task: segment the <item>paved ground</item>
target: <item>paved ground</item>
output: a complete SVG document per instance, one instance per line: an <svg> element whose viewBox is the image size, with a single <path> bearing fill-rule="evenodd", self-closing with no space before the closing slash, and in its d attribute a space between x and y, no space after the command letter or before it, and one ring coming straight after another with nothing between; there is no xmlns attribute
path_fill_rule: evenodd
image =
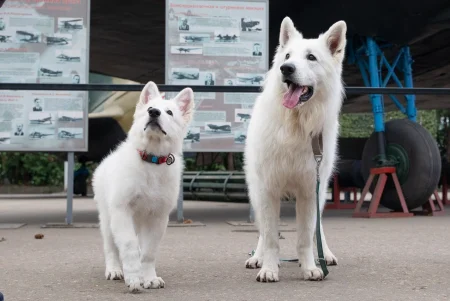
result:
<svg viewBox="0 0 450 301"><path fill-rule="evenodd" d="M296 263L282 263L279 283L256 283L256 270L248 270L243 266L248 254L256 245L257 234L253 232L235 232L254 228L226 224L227 220L246 220L248 204L196 202L185 202L185 217L202 222L207 226L186 228L170 227L163 241L158 262L157 271L167 284L165 289L147 291L137 295L130 295L122 281L105 281L101 237L98 229L42 229L39 225L49 222L64 222L65 201L61 199L19 200L4 200L0 201L0 223L28 223L19 229L0 230L0 238L6 238L0 244L0 290L5 296L5 301L38 300L76 301L83 300L255 300L371 300L450 300L450 288L448 284L450 268L450 216L372 220L351 218L351 211L327 211L323 220L329 244L339 260L339 266L329 267L330 273L324 282L306 282L302 280ZM91 199L74 199L74 222L93 223L97 221L95 206ZM280 240L282 258L295 258L295 232L281 232L285 239ZM294 226L292 204L284 204L282 212L282 221L288 224L281 229L292 230ZM44 240L37 240L33 237L38 233L45 234Z"/></svg>

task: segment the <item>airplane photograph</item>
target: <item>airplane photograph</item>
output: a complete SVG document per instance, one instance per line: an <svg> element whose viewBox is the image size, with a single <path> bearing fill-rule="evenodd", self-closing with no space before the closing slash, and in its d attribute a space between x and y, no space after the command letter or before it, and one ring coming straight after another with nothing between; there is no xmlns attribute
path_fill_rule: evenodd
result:
<svg viewBox="0 0 450 301"><path fill-rule="evenodd" d="M83 112L81 111L58 111L57 116L58 114L58 121L63 122L75 122L82 121L83 119Z"/></svg>
<svg viewBox="0 0 450 301"><path fill-rule="evenodd" d="M54 36L48 36L46 37L46 41L47 45L53 45L66 46L70 46L71 44L71 40L70 36L66 35L59 35L55 34Z"/></svg>
<svg viewBox="0 0 450 301"><path fill-rule="evenodd" d="M245 74L239 74L238 72L237 77L238 81L241 83L249 84L249 83L253 85L255 84L260 85L261 83L264 79L264 77L260 75Z"/></svg>
<svg viewBox="0 0 450 301"><path fill-rule="evenodd" d="M63 72L59 70L56 71L42 67L38 70L40 71L40 76L45 77L61 77L63 74Z"/></svg>
<svg viewBox="0 0 450 301"><path fill-rule="evenodd" d="M235 137L234 140L237 143L245 143L246 139L246 135L242 134L239 132L237 132Z"/></svg>
<svg viewBox="0 0 450 301"><path fill-rule="evenodd" d="M221 132L231 132L231 125L229 124L220 125L209 123L205 125L210 129L210 131L216 132L220 131ZM206 131L206 128L205 129Z"/></svg>
<svg viewBox="0 0 450 301"><path fill-rule="evenodd" d="M0 35L0 43L10 43L13 41L9 38L11 38L11 36L4 35Z"/></svg>
<svg viewBox="0 0 450 301"><path fill-rule="evenodd" d="M244 122L249 120L251 117L251 115L249 114L242 113L238 113L236 114L239 119L239 121L244 121Z"/></svg>
<svg viewBox="0 0 450 301"><path fill-rule="evenodd" d="M187 134L185 138L184 137L185 142L186 140L190 140L192 143L196 142L200 142L200 130L199 128L195 128L193 129L189 129Z"/></svg>
<svg viewBox="0 0 450 301"><path fill-rule="evenodd" d="M185 34L180 34L180 42L183 43L193 43L202 42L210 40L210 35L206 34L199 34L195 35Z"/></svg>
<svg viewBox="0 0 450 301"><path fill-rule="evenodd" d="M62 53L57 56L57 59L58 57L59 61L72 62L80 62L81 59L80 56L70 56L63 53Z"/></svg>
<svg viewBox="0 0 450 301"><path fill-rule="evenodd" d="M55 118L53 117L51 113L39 112L30 112L29 115L29 123L32 124L52 124L52 120L53 122Z"/></svg>
<svg viewBox="0 0 450 301"><path fill-rule="evenodd" d="M16 30L16 37L19 42L35 43L39 43L40 41L40 34L38 33L31 33L27 31L18 30L17 32Z"/></svg>
<svg viewBox="0 0 450 301"><path fill-rule="evenodd" d="M10 144L11 139L10 135L12 135L8 132L0 132L0 144Z"/></svg>
<svg viewBox="0 0 450 301"><path fill-rule="evenodd" d="M30 139L43 139L47 137L47 136L51 136L55 134L53 133L42 133L38 131L32 131L29 135Z"/></svg>
<svg viewBox="0 0 450 301"><path fill-rule="evenodd" d="M186 54L202 54L202 48L183 47L173 47L172 53L176 53L173 50L179 51L177 52L180 53L180 54L184 52Z"/></svg>
<svg viewBox="0 0 450 301"><path fill-rule="evenodd" d="M230 35L228 34L223 35L220 33L215 35L215 41L218 42L238 42L239 40L239 36L235 34Z"/></svg>
<svg viewBox="0 0 450 301"><path fill-rule="evenodd" d="M73 129L59 129L58 134L58 138L61 139L69 139L82 138L82 128L80 128L81 132L77 131L80 129L76 128L71 128Z"/></svg>
<svg viewBox="0 0 450 301"><path fill-rule="evenodd" d="M83 20L82 18L78 19L71 19L67 20L67 18L59 18L59 29L62 30L79 30L83 29Z"/></svg>
<svg viewBox="0 0 450 301"><path fill-rule="evenodd" d="M262 31L261 22L260 20L252 20L250 19L246 20L245 18L241 18L241 31ZM257 26L259 27L256 27Z"/></svg>
<svg viewBox="0 0 450 301"><path fill-rule="evenodd" d="M181 80L185 79L186 80L198 80L199 78L199 73L193 73L178 71L173 71L172 74L173 79Z"/></svg>

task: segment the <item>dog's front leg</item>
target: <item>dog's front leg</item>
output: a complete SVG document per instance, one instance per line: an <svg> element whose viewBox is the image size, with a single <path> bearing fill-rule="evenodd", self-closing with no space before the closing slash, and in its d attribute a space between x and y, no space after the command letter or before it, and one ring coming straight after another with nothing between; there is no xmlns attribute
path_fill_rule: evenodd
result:
<svg viewBox="0 0 450 301"><path fill-rule="evenodd" d="M297 243L297 250L302 273L305 280L322 280L324 275L322 270L316 266L313 250L313 238L316 227L316 201L314 196L310 193L309 197L305 195L306 191L298 193L296 197L296 220L298 240Z"/></svg>
<svg viewBox="0 0 450 301"><path fill-rule="evenodd" d="M111 213L111 227L114 239L119 251L119 255L122 262L125 282L128 286L131 292L138 292L141 287L141 283L139 275L140 265L138 240L134 228L132 213L125 208L121 207L122 208L115 208Z"/></svg>
<svg viewBox="0 0 450 301"><path fill-rule="evenodd" d="M280 198L272 194L261 191L258 199L254 207L255 211L255 216L259 221L259 223L262 247L263 261L261 269L257 276L257 281L264 282L275 282L279 281L279 248L278 225L279 218Z"/></svg>
<svg viewBox="0 0 450 301"><path fill-rule="evenodd" d="M156 264L156 255L158 251L161 240L165 233L169 219L168 215L162 217L151 215L139 222L139 240L141 248L141 274L143 278L143 286L147 289L153 289L164 288L165 284L162 278L157 276L155 268Z"/></svg>

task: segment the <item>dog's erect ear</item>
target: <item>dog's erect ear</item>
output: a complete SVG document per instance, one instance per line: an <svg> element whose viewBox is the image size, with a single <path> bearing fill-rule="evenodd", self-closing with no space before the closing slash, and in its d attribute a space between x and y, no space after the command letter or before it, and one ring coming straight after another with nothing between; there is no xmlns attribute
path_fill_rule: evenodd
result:
<svg viewBox="0 0 450 301"><path fill-rule="evenodd" d="M150 100L161 96L157 86L154 82L150 81L145 85L140 95L139 105L143 105L147 104Z"/></svg>
<svg viewBox="0 0 450 301"><path fill-rule="evenodd" d="M180 109L182 115L185 122L185 124L189 123L193 115L194 101L194 94L192 89L190 88L186 88L179 92L179 93L174 99L174 100Z"/></svg>
<svg viewBox="0 0 450 301"><path fill-rule="evenodd" d="M280 46L283 47L287 44L290 39L295 36L302 38L302 33L298 32L294 25L292 21L289 17L285 17L282 22L281 24L279 40Z"/></svg>
<svg viewBox="0 0 450 301"><path fill-rule="evenodd" d="M323 36L326 44L332 55L340 58L343 57L345 51L347 26L344 21L339 21L334 23Z"/></svg>

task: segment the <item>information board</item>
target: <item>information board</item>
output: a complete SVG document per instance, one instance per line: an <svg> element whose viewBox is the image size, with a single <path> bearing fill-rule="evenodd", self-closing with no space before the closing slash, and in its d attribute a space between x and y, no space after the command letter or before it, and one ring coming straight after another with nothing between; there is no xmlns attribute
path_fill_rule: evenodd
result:
<svg viewBox="0 0 450 301"><path fill-rule="evenodd" d="M77 84L89 82L89 38L90 0L6 0L0 11L0 83L70 83ZM87 151L88 131L88 91L0 91L0 151Z"/></svg>
<svg viewBox="0 0 450 301"><path fill-rule="evenodd" d="M269 67L268 52L268 1L219 1L166 0L166 84L177 85L231 85L258 86L262 85ZM195 114L184 143L184 151L214 152L227 151L243 152L249 119L250 121L252 108L258 93L201 93L195 92ZM166 98L174 97L177 93L166 93Z"/></svg>

